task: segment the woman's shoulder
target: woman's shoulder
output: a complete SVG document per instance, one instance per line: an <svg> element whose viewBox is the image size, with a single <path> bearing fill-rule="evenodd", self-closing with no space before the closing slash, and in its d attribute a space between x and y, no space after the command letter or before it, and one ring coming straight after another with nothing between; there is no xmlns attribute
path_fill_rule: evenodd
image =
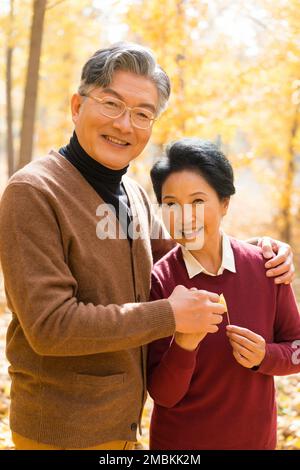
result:
<svg viewBox="0 0 300 470"><path fill-rule="evenodd" d="M169 275L173 272L174 274L174 268L178 268L179 265L184 263L182 255L181 246L178 244L173 248L155 263L152 270L152 273L160 276Z"/></svg>
<svg viewBox="0 0 300 470"><path fill-rule="evenodd" d="M184 284L185 274L185 268L180 245L176 245L176 246L155 263L152 270L151 283L151 296L152 300L160 298L167 298L178 284Z"/></svg>
<svg viewBox="0 0 300 470"><path fill-rule="evenodd" d="M247 242L233 237L229 237L234 256L236 263L240 263L240 262L254 265L261 268L263 267L265 272L265 265L266 261L263 256L261 247L256 246L251 244Z"/></svg>
<svg viewBox="0 0 300 470"><path fill-rule="evenodd" d="M246 241L230 236L228 236L230 242L233 249L249 255L258 256L256 255L262 254L262 251L260 247L256 245L251 244Z"/></svg>

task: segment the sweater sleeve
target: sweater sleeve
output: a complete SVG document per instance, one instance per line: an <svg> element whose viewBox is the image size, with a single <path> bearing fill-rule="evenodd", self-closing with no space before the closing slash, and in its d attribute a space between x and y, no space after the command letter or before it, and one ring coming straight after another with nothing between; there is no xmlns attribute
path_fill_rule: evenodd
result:
<svg viewBox="0 0 300 470"><path fill-rule="evenodd" d="M194 351L187 351L179 346L172 337L167 337L152 342L148 347L147 381L149 394L157 405L169 408L174 407L185 395L188 391L196 364L196 357L198 348ZM152 274L152 286L150 300L163 299L163 294L159 281Z"/></svg>
<svg viewBox="0 0 300 470"><path fill-rule="evenodd" d="M137 347L173 333L175 325L174 317L170 303L166 299L152 302L102 305L86 304L76 299L77 283L67 261L58 220L49 195L27 183L15 182L9 184L3 195L0 208L0 253L9 308L16 314L29 344L35 352L41 355L58 356L76 356L108 352Z"/></svg>
<svg viewBox="0 0 300 470"><path fill-rule="evenodd" d="M258 369L258 372L269 375L286 375L300 372L300 353L299 349L300 345L300 317L294 293L291 286L282 284L278 286L277 297L277 307L275 325L274 342L266 344L266 354L261 364Z"/></svg>

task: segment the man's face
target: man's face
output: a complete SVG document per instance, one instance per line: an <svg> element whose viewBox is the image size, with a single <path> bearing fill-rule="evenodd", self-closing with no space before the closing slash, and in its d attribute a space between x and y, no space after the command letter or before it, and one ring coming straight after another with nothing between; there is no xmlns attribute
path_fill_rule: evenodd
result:
<svg viewBox="0 0 300 470"><path fill-rule="evenodd" d="M72 118L75 125L76 134L80 144L87 153L95 160L107 167L115 170L123 168L128 165L130 161L136 158L142 151L148 142L151 135L151 128L147 129L140 129L132 126L128 109L124 114L118 118L110 118L100 114L98 103L90 97L83 97L76 93L72 98ZM94 96L100 98L108 96L112 96L124 101L127 106L132 107L141 107L155 112L158 108L158 93L155 85L150 79L130 72L119 70L114 73L112 83L106 88L95 88L90 93Z"/></svg>

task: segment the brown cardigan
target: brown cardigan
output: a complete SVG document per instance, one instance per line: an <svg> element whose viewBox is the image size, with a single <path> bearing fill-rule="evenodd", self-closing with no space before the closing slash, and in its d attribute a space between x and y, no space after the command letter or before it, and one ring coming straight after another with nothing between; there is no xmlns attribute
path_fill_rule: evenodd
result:
<svg viewBox="0 0 300 470"><path fill-rule="evenodd" d="M157 223L151 212L149 200L142 189L126 175L123 180L132 210L147 237L133 240L132 249L127 239L99 239L96 235L96 226L99 220L95 210L103 201L73 165L53 150L49 155L32 162L12 177L3 195L0 208L0 251L8 305L13 314L7 335L7 356L10 362L10 372L12 380L10 421L12 430L28 438L57 446L78 448L91 446L113 440L135 440L146 392L145 379L146 343L173 334L175 326L173 312L167 299L148 303L152 262L150 236ZM152 241L152 251L162 254L171 247L166 240Z"/></svg>

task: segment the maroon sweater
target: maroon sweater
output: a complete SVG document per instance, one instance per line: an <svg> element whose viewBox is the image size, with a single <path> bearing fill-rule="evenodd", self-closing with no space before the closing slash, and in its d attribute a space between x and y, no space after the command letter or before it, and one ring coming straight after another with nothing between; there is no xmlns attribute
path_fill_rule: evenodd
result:
<svg viewBox="0 0 300 470"><path fill-rule="evenodd" d="M189 280L180 247L176 247L153 267L151 300L167 298L178 284L224 294L228 307L231 323L247 328L264 337L267 344L265 358L257 371L245 368L236 362L226 332L227 319L225 315L217 333L207 335L194 352L181 349L170 336L150 343L148 354L148 390L155 403L150 426L150 449L274 449L276 445L276 405L273 375L285 375L300 372L299 355L291 343L300 337L300 318L294 294L290 285L275 285L274 279L266 277L261 249L231 238L237 273L224 270L223 274L215 277L201 273Z"/></svg>

